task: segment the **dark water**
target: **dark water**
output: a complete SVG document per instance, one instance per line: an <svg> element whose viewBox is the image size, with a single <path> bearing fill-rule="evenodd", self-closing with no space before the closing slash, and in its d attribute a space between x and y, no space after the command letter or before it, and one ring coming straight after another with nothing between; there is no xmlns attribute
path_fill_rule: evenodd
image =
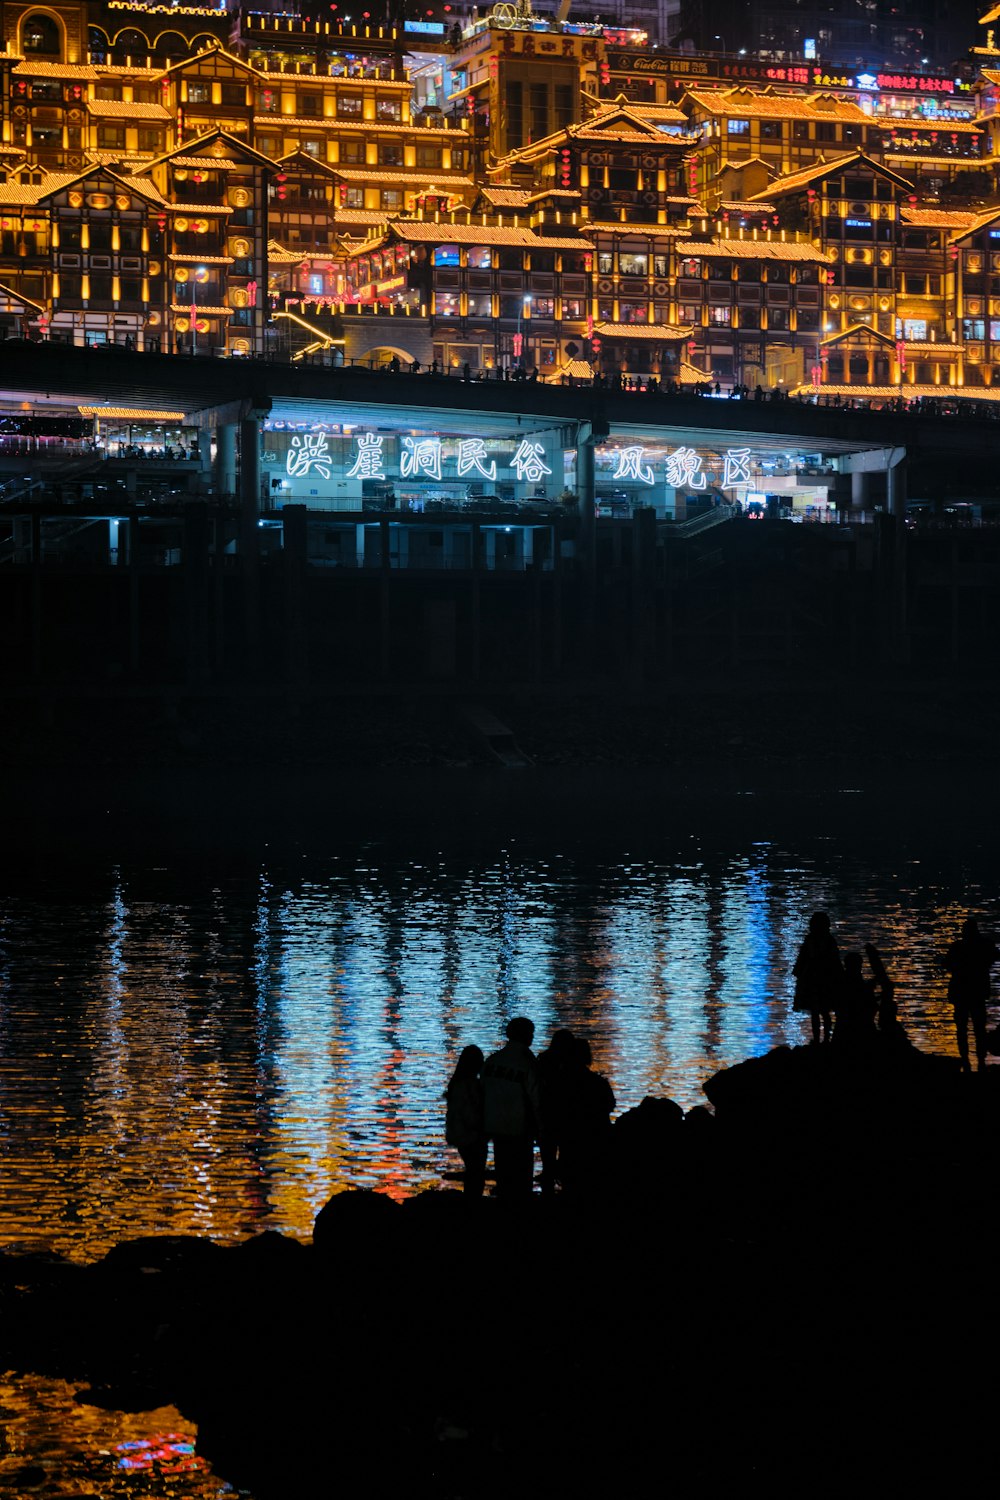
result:
<svg viewBox="0 0 1000 1500"><path fill-rule="evenodd" d="M697 1105L704 1080L724 1065L806 1037L803 1019L790 1011L792 958L812 910L830 909L843 948L876 941L898 983L902 1017L922 1048L954 1053L938 957L968 909L1000 923L989 826L978 806L912 827L910 811L845 790L816 795L676 799L644 812L625 806L603 821L578 802L543 820L532 809L480 829L473 813L430 812L416 831L361 838L328 812L240 836L236 853L222 848L210 821L178 842L166 823L130 840L85 840L64 860L51 847L7 868L0 891L0 1128L4 1165L0 1245L48 1247L81 1259L95 1258L121 1237L169 1232L235 1239L268 1228L307 1238L317 1209L339 1187L365 1184L402 1196L434 1183L457 1164L442 1141L442 1092L459 1049L471 1040L492 1049L511 1014L530 1013L542 1044L556 1026L570 1026L590 1038L597 1066L610 1077L622 1111L652 1092Z"/></svg>
<svg viewBox="0 0 1000 1500"><path fill-rule="evenodd" d="M954 1053L939 956L968 910L1000 926L993 853L997 820L980 798L929 787L886 799L846 789L683 794L585 782L453 799L447 782L392 801L375 789L311 788L289 799L223 784L202 804L175 793L127 804L110 788L80 817L71 806L35 829L31 802L0 872L0 1247L44 1247L90 1261L123 1237L172 1231L232 1240L268 1228L307 1238L318 1207L340 1186L373 1184L400 1196L437 1182L456 1164L442 1142L442 1091L458 1051L469 1041L492 1048L511 1014L531 1014L542 1042L560 1024L585 1033L624 1110L652 1092L697 1105L703 1081L724 1065L806 1037L803 1019L791 1013L791 962L811 911L829 908L844 949L874 939L897 981L902 1017L920 1047ZM7 1493L25 1464L42 1465L48 1494L119 1496L168 1493L198 1500L234 1493L198 1455L194 1430L173 1410L125 1416L79 1405L71 1385L30 1375L0 1377L0 1489Z"/></svg>

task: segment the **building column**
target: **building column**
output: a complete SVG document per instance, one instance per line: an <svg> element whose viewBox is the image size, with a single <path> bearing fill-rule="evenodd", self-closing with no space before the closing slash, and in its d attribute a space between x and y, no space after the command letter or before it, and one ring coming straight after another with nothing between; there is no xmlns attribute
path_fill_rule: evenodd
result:
<svg viewBox="0 0 1000 1500"><path fill-rule="evenodd" d="M244 516L258 518L261 507L261 450L261 413L251 412L240 421L239 496Z"/></svg>
<svg viewBox="0 0 1000 1500"><path fill-rule="evenodd" d="M216 429L216 447L214 463L214 486L217 497L235 496L237 486L237 423L219 423Z"/></svg>
<svg viewBox="0 0 1000 1500"><path fill-rule="evenodd" d="M867 510L870 492L870 480L867 472L856 470L851 473L851 490L850 511L855 517Z"/></svg>

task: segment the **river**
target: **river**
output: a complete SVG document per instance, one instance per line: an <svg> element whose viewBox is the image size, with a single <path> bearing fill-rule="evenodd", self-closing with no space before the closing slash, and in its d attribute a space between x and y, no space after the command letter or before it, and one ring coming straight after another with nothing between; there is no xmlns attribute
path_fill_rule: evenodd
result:
<svg viewBox="0 0 1000 1500"><path fill-rule="evenodd" d="M317 1209L339 1188L367 1185L400 1196L446 1181L458 1162L443 1142L443 1090L459 1050L470 1041L492 1050L510 1015L530 1014L541 1046L559 1025L589 1038L596 1067L611 1079L621 1113L653 1093L698 1106L704 1079L743 1058L806 1040L807 1019L791 1012L791 964L811 911L829 910L842 950L875 941L897 983L901 1018L920 1048L955 1054L939 956L970 910L988 928L1000 924L990 828L974 798L935 818L853 788L609 799L598 816L585 795L517 802L479 819L474 798L450 807L440 786L405 827L368 809L345 788L297 802L297 816L225 821L162 818L69 826L10 856L0 871L0 1128L4 1167L0 1243L5 1250L45 1249L89 1262L125 1237L180 1232L231 1241L268 1229L308 1239ZM56 1414L45 1431L49 1448L74 1430L71 1398L48 1383L33 1391L34 1410ZM28 1398L15 1381L2 1397L21 1463L34 1442L14 1418ZM219 1494L221 1481L191 1472L178 1494ZM141 1441L135 1422L94 1442ZM147 1438L171 1429L171 1417L158 1414ZM0 1480L15 1459L0 1456Z"/></svg>

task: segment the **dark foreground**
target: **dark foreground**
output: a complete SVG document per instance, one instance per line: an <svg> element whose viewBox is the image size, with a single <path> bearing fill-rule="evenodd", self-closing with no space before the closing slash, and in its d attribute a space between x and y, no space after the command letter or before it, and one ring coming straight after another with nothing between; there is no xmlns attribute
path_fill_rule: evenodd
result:
<svg viewBox="0 0 1000 1500"><path fill-rule="evenodd" d="M989 1359L1000 1069L964 1077L952 1062L882 1045L846 1061L833 1048L781 1050L717 1076L705 1087L717 1114L647 1104L616 1122L614 1172L589 1199L532 1200L519 1212L447 1191L422 1194L400 1205L376 1194L344 1193L322 1211L310 1247L269 1233L230 1249L191 1238L124 1243L91 1267L45 1258L0 1259L0 1366L79 1381L82 1400L137 1411L172 1402L200 1425L199 1448L220 1474L267 1500L350 1491L368 1496L635 1495L656 1489L821 1494L942 1486L959 1493L992 1471L995 1378Z"/></svg>

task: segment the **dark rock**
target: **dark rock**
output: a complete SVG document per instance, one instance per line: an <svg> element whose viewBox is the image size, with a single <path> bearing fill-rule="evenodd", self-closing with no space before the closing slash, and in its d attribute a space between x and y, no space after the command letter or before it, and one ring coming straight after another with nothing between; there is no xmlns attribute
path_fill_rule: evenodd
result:
<svg viewBox="0 0 1000 1500"><path fill-rule="evenodd" d="M99 1264L104 1271L117 1274L127 1272L166 1272L188 1274L203 1273L221 1268L224 1248L212 1241L195 1236L164 1235L143 1237L119 1243L110 1250Z"/></svg>
<svg viewBox="0 0 1000 1500"><path fill-rule="evenodd" d="M399 1205L387 1195L366 1189L344 1191L334 1195L319 1212L314 1223L313 1242L316 1249L324 1254L343 1250L347 1244L356 1247L366 1239L375 1238L393 1230L401 1211Z"/></svg>
<svg viewBox="0 0 1000 1500"><path fill-rule="evenodd" d="M266 1231L242 1242L226 1251L229 1268L234 1268L239 1272L263 1273L278 1275L287 1270L296 1270L308 1256L308 1248L302 1241L275 1231Z"/></svg>

